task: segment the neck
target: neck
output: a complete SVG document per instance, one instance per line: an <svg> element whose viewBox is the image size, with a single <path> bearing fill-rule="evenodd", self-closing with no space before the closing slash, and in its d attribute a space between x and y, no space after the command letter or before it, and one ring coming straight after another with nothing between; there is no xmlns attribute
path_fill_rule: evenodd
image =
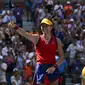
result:
<svg viewBox="0 0 85 85"><path fill-rule="evenodd" d="M44 38L49 41L51 38L51 34L45 35L43 33Z"/></svg>

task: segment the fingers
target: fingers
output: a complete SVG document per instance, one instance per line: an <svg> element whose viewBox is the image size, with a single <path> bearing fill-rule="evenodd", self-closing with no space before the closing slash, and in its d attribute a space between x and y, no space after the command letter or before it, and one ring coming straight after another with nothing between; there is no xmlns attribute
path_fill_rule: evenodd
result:
<svg viewBox="0 0 85 85"><path fill-rule="evenodd" d="M11 25L11 23L9 23L8 26L9 28Z"/></svg>
<svg viewBox="0 0 85 85"><path fill-rule="evenodd" d="M49 69L45 72L47 72L49 74L53 73L53 70Z"/></svg>
<svg viewBox="0 0 85 85"><path fill-rule="evenodd" d="M8 25L8 27L11 27L15 26L13 21L11 19L10 22Z"/></svg>
<svg viewBox="0 0 85 85"><path fill-rule="evenodd" d="M56 68L51 67L49 68L48 68L46 72L49 74L53 73L55 69Z"/></svg>
<svg viewBox="0 0 85 85"><path fill-rule="evenodd" d="M10 22L8 25L9 28L12 28L13 26L12 22L11 24Z"/></svg>
<svg viewBox="0 0 85 85"><path fill-rule="evenodd" d="M15 22L11 20L10 23L14 24L13 23Z"/></svg>
<svg viewBox="0 0 85 85"><path fill-rule="evenodd" d="M10 22L11 24L15 24L14 23L11 19Z"/></svg>

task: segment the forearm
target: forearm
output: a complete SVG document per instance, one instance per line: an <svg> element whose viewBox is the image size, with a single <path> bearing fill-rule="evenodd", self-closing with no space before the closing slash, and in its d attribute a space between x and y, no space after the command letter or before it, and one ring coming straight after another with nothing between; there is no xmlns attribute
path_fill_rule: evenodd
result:
<svg viewBox="0 0 85 85"><path fill-rule="evenodd" d="M64 53L61 41L60 39L57 39L58 45L58 53L60 58L59 59L57 62L57 65L59 65L63 62L64 58L65 60Z"/></svg>
<svg viewBox="0 0 85 85"><path fill-rule="evenodd" d="M33 33L28 33L23 29L19 27L12 21L9 21L11 22L7 25L12 29L12 28L16 30L19 34L27 39L28 39L34 43L35 45L38 39L39 35L31 34Z"/></svg>
<svg viewBox="0 0 85 85"><path fill-rule="evenodd" d="M32 42L36 45L36 44L38 40L39 35L30 33L28 33L24 30L21 28L16 26L15 30L16 28L16 30L19 34Z"/></svg>
<svg viewBox="0 0 85 85"><path fill-rule="evenodd" d="M59 66L64 60L64 56L63 56L61 57L60 57L58 61L55 63Z"/></svg>
<svg viewBox="0 0 85 85"><path fill-rule="evenodd" d="M27 40L28 38L28 34L26 33L27 32L22 29L22 28L18 28L16 31L22 36L26 38Z"/></svg>

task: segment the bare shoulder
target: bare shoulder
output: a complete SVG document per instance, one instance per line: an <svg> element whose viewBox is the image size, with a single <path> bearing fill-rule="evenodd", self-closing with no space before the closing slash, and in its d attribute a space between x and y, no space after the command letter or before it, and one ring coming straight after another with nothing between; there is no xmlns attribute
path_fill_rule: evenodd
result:
<svg viewBox="0 0 85 85"><path fill-rule="evenodd" d="M56 37L56 38L59 48L60 46L63 47L63 45L60 39Z"/></svg>
<svg viewBox="0 0 85 85"><path fill-rule="evenodd" d="M56 37L57 42L61 44L62 44L61 40L60 39Z"/></svg>

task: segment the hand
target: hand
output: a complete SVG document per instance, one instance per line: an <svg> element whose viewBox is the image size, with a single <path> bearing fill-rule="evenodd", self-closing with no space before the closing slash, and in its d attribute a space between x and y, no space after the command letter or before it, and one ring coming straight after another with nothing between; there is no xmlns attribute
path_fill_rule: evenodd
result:
<svg viewBox="0 0 85 85"><path fill-rule="evenodd" d="M54 72L56 68L53 66L49 68L46 70L47 73L50 74Z"/></svg>
<svg viewBox="0 0 85 85"><path fill-rule="evenodd" d="M10 21L10 24L9 22L8 27L13 28L17 25L12 21Z"/></svg>

